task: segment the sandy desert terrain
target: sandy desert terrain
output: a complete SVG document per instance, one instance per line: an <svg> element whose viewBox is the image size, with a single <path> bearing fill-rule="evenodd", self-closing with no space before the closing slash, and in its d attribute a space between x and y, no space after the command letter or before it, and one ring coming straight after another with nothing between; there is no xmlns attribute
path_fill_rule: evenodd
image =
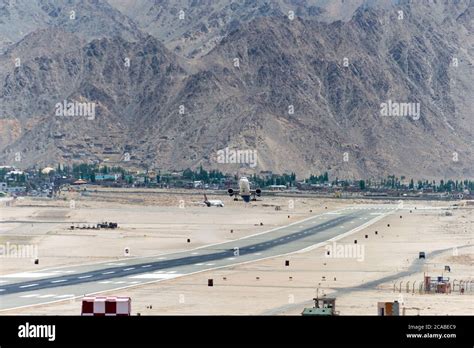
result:
<svg viewBox="0 0 474 348"><path fill-rule="evenodd" d="M473 207L453 207L453 202L419 202L403 202L406 209L400 210L336 242L337 245L352 245L357 238L361 253L356 256L328 257L325 245L289 255L199 273L170 280L113 291L107 294L132 296L133 313L144 315L200 315L204 314L243 315L299 315L304 307L311 307L317 290L320 296L337 297L336 310L342 315L377 315L377 301L400 301L407 315L426 314L431 315L474 314L474 285L461 294L459 284L473 281L474 247L473 243L474 220ZM348 207L359 207L365 204L384 204L393 202L306 198L264 197L260 201L247 205L219 195L225 204L224 208L201 206L202 196L186 193L137 193L110 189L103 192L86 194L68 193L60 200L18 199L13 205L1 207L0 222L0 243L32 244L37 246L40 264L36 265L28 258L1 258L0 274L5 274L60 266L122 259L124 248L131 248L131 258L169 253L240 238L294 222L313 215ZM3 312L9 314L79 315L80 311L80 299L71 300ZM434 276L444 275L455 281L452 294L420 294L419 289L424 273ZM70 225L94 224L100 221L118 222L119 228L115 230L69 230ZM423 261L418 260L419 251L426 251L427 258ZM214 279L214 287L207 287L208 278ZM450 265L451 272L445 271L445 265ZM290 260L290 266L285 266L285 260Z"/></svg>

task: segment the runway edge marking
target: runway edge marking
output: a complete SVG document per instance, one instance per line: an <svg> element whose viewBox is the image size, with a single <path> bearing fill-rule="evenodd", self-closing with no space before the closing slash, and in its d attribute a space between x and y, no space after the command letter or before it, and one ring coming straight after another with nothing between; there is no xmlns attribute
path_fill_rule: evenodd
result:
<svg viewBox="0 0 474 348"><path fill-rule="evenodd" d="M328 214L328 212L324 212L313 216L308 217L304 219L296 221L287 225L281 226L265 231L260 232L233 240L204 245L197 247L193 249L185 250L169 253L160 254L148 256L133 257L119 258L121 259L94 262L81 264L60 266L48 268L35 271L32 271L32 273L40 272L49 271L66 268L76 267L91 266L111 263L115 263L121 261L140 260L145 259L149 259L182 253L195 251L201 249L218 245L225 244L238 241L260 235L276 231L300 223ZM348 209L347 207L335 210L334 212L342 211ZM3 275L3 277L7 277L8 275Z"/></svg>
<svg viewBox="0 0 474 348"><path fill-rule="evenodd" d="M152 280L152 281L115 288L95 292L64 299L40 303L27 305L5 309L1 309L0 312L12 311L18 309L41 306L56 303L69 301L93 295L133 288L165 281L171 281L180 278L206 272L247 264L280 257L303 252L301 251L309 248L307 248L300 250L291 252L257 259L248 261L241 262L230 265L220 266L180 275L171 279ZM392 214L397 208L393 210L375 218L358 227L343 234L345 236L358 232L363 227L361 226L367 227L388 215ZM325 242L319 243L310 247L315 249L337 238L341 238L343 237L337 236ZM273 230L283 228L280 227Z"/></svg>
<svg viewBox="0 0 474 348"><path fill-rule="evenodd" d="M396 211L397 210L394 210L378 216L376 218L372 219L361 225L349 231L332 238L324 242L321 242L309 247L300 250L293 253L303 253L311 251L327 244L341 239L358 232L364 229L378 221L382 219Z"/></svg>

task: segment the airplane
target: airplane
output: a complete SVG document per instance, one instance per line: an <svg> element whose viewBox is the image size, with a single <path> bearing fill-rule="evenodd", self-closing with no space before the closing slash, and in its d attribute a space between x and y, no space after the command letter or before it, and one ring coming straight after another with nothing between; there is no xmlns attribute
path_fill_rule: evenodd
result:
<svg viewBox="0 0 474 348"><path fill-rule="evenodd" d="M204 194L204 201L203 203L208 207L214 206L219 207L224 207L224 203L220 200L208 200L207 196L208 195Z"/></svg>
<svg viewBox="0 0 474 348"><path fill-rule="evenodd" d="M239 190L234 190L231 188L228 189L228 193L230 197L234 196L234 201L238 201L237 195L241 196L244 202L250 202L251 198L251 196L253 196L252 201L256 201L256 196L260 197L262 193L260 189L252 190L250 188L250 184L247 178L245 177L241 177L239 181Z"/></svg>

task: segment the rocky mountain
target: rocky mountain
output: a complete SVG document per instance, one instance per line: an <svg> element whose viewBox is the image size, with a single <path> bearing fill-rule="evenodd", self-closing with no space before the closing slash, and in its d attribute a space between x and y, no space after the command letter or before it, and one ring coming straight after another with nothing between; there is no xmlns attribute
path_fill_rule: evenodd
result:
<svg viewBox="0 0 474 348"><path fill-rule="evenodd" d="M354 10L319 1L318 12L341 16L352 12L349 20L324 21L304 15L288 18L287 8L298 4L307 15L311 1L275 1L266 15L256 15L252 8L260 9L258 1L222 2L192 1L184 13L208 20L216 13L227 14L232 7L242 20L236 26L220 25L217 30L222 33L211 48L205 45L214 34L190 43L168 18L180 8L179 3L162 1L152 9L162 14L154 16L149 10L149 1L136 2L133 17L124 10L132 10L127 1L111 0L113 15L130 16L128 29L115 28L105 35L97 37L79 28L75 31L55 25L33 30L19 41L8 46L0 57L0 161L11 163L18 152L22 155L18 167L50 165L60 162L94 161L125 166L180 170L201 165L226 172L272 170L276 172L295 172L301 176L328 170L331 176L370 178L394 174L417 178L470 177L474 176L473 83L473 1L437 2L427 0L378 6L365 2ZM226 148L257 151L257 166L220 163L216 159L217 150ZM95 115L58 115L58 104L92 103ZM186 29L197 28L198 21L193 19ZM150 30L153 22L162 28L155 33ZM168 41L161 36L166 28L171 33ZM175 50L177 39L186 49ZM195 55L187 55L197 47L203 48ZM207 5L212 7L204 17L202 10ZM143 12L155 20L143 21ZM107 8L108 4L100 1L100 7ZM20 56L21 65L14 64ZM239 2L248 5L240 9Z"/></svg>
<svg viewBox="0 0 474 348"><path fill-rule="evenodd" d="M94 38L109 37L118 35L134 41L141 38L141 33L133 21L111 6L106 1L96 0L83 0L79 1L71 0L0 0L0 51L24 38L25 36L38 30L56 28L73 33L89 40Z"/></svg>
<svg viewBox="0 0 474 348"><path fill-rule="evenodd" d="M21 130L14 144L15 148L19 148L25 160L30 162L47 161L57 156L66 160L98 160L108 153L113 155L118 149L127 148L127 142L140 143L139 133L148 126L142 123L141 116L166 105L173 96L173 86L180 81L183 71L174 58L157 39L150 37L131 43L119 37L111 39L100 39L81 44L81 40L69 33L47 30L27 36L9 55L18 56L16 50L24 46L28 47L38 41L36 35L49 42L73 42L77 44L66 49L32 58L24 62L21 66L6 74L1 94L2 101L2 114L15 115L14 119L6 118L8 128ZM95 103L94 117L57 115L57 104L65 102ZM5 144L10 154L12 150L11 140Z"/></svg>
<svg viewBox="0 0 474 348"><path fill-rule="evenodd" d="M307 19L316 19L322 21L348 20L359 6L368 5L387 6L391 0L353 0L349 1L341 0L247 0L174 0L107 0L111 5L134 20L142 30L162 40L168 48L188 58L200 57L207 53L219 43L229 32L238 28L257 18L283 16L292 13L296 16Z"/></svg>

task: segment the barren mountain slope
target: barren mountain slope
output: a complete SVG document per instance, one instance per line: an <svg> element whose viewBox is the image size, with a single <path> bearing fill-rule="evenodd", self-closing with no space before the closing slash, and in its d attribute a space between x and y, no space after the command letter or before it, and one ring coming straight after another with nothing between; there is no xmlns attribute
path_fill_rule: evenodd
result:
<svg viewBox="0 0 474 348"><path fill-rule="evenodd" d="M21 165L50 165L60 161L107 161L121 165L146 166L168 170L177 170L203 165L227 172L239 171L239 165L216 163L216 150L226 148L258 150L258 167L242 166L245 171L268 169L277 172L294 171L302 176L327 170L335 177L370 177L391 174L430 178L473 176L473 89L472 1L439 4L427 1L397 5L397 11L368 6L360 7L350 20L327 23L297 17L292 20L285 15L257 17L231 30L205 55L186 62L155 38L141 34L143 38L133 43L120 35L91 41L58 28L36 31L8 49L0 58L0 130L2 135L0 145L2 162L12 162L16 152L22 153ZM55 116L55 105L64 101L94 102L97 106L95 118ZM381 105L389 102L419 104L420 115L382 116ZM21 57L21 66L15 66L16 57ZM403 10L403 19L399 19L399 10Z"/></svg>

